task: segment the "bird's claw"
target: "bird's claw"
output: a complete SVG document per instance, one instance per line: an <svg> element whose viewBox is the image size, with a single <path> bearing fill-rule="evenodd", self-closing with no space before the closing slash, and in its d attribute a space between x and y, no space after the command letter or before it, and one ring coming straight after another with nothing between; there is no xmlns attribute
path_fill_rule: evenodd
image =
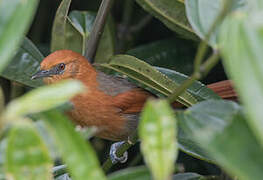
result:
<svg viewBox="0 0 263 180"><path fill-rule="evenodd" d="M126 150L123 154L122 157L118 157L116 154L117 151L120 146L124 143L126 142L124 141L120 141L122 142L118 142L111 145L110 152L110 158L113 164L115 164L119 162L121 163L125 163L127 161L128 157L128 153Z"/></svg>

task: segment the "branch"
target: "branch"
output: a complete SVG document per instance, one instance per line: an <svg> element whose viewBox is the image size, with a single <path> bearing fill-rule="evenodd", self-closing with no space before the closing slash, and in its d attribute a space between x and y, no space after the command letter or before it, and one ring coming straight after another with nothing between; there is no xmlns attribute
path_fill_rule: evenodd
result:
<svg viewBox="0 0 263 180"><path fill-rule="evenodd" d="M126 151L136 143L138 139L137 132L135 132L131 137L130 135L128 142L125 142L124 145L123 143L121 147L119 147L116 153L116 154L118 157L122 157L123 153ZM105 173L107 173L111 168L114 164L113 165L110 159L111 158L109 158L104 162L102 167Z"/></svg>
<svg viewBox="0 0 263 180"><path fill-rule="evenodd" d="M92 63L94 62L94 58L96 54L97 49L101 36L103 32L107 17L109 13L114 0L103 0L98 11L93 27L89 37L87 41L87 47L85 53L85 57Z"/></svg>

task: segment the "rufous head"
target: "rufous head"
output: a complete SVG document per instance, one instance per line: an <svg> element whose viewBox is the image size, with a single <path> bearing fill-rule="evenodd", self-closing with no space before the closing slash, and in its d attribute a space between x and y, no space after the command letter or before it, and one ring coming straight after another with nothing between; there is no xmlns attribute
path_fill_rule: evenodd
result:
<svg viewBox="0 0 263 180"><path fill-rule="evenodd" d="M40 70L31 77L31 79L43 78L44 82L48 84L54 83L59 81L63 79L77 79L81 78L81 74L84 70L86 75L90 70L91 72L95 71L88 61L81 55L77 53L70 50L58 50L48 56L41 62L40 66Z"/></svg>

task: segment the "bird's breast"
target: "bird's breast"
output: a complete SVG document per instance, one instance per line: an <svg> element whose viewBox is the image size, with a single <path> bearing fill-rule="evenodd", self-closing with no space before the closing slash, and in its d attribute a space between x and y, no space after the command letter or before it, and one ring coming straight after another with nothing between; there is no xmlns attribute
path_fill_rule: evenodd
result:
<svg viewBox="0 0 263 180"><path fill-rule="evenodd" d="M97 136L106 139L119 141L117 140L123 140L127 138L130 132L126 127L127 121L126 117L122 116L119 109L113 105L113 97L104 94L99 92L91 92L93 93L88 93L76 96L70 101L73 103L74 107L68 114L73 121L75 123L83 127L90 126L94 126L98 128Z"/></svg>

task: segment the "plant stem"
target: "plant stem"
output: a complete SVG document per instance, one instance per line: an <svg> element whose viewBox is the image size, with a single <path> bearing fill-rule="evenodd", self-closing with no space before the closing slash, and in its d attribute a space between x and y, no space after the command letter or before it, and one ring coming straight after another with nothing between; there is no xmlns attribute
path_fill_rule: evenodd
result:
<svg viewBox="0 0 263 180"><path fill-rule="evenodd" d="M221 23L229 11L229 10L232 6L233 0L225 0L223 8L219 14L216 18L204 39L200 44L194 61L194 71L190 78L185 81L179 88L175 89L173 93L168 97L168 99L171 103L175 101L187 88L191 86L194 81L198 80L203 76L205 75L215 66L219 59L219 55L218 51L215 50L213 54L202 64L202 61L204 58L208 49L208 45L207 43L216 29Z"/></svg>
<svg viewBox="0 0 263 180"><path fill-rule="evenodd" d="M198 70L198 71L193 73L190 78L184 81L183 84L179 85L181 86L175 90L168 98L169 102L171 103L175 101L181 94L197 80L201 79L201 77L205 75L216 65L219 60L219 54L216 50L216 53L212 54L206 61Z"/></svg>
<svg viewBox="0 0 263 180"><path fill-rule="evenodd" d="M116 153L116 155L119 157L121 157L125 151L126 151L136 143L138 139L137 132L135 132L131 137L130 135L129 142L126 142L120 146ZM112 160L111 162L110 158L109 158L103 163L102 167L105 173L107 173L111 168L114 164L112 164Z"/></svg>
<svg viewBox="0 0 263 180"><path fill-rule="evenodd" d="M114 0L103 0L98 11L93 27L89 37L87 41L87 47L85 53L85 57L92 63L94 62L94 58L96 54L97 49L101 36L103 32L106 21L107 18Z"/></svg>
<svg viewBox="0 0 263 180"><path fill-rule="evenodd" d="M233 0L225 0L223 8L219 14L216 18L209 30L204 39L200 44L198 48L198 49L194 62L194 71L197 72L207 51L208 50L208 46L207 42L208 42L218 26L219 26L229 11L229 10L232 6L233 2Z"/></svg>

